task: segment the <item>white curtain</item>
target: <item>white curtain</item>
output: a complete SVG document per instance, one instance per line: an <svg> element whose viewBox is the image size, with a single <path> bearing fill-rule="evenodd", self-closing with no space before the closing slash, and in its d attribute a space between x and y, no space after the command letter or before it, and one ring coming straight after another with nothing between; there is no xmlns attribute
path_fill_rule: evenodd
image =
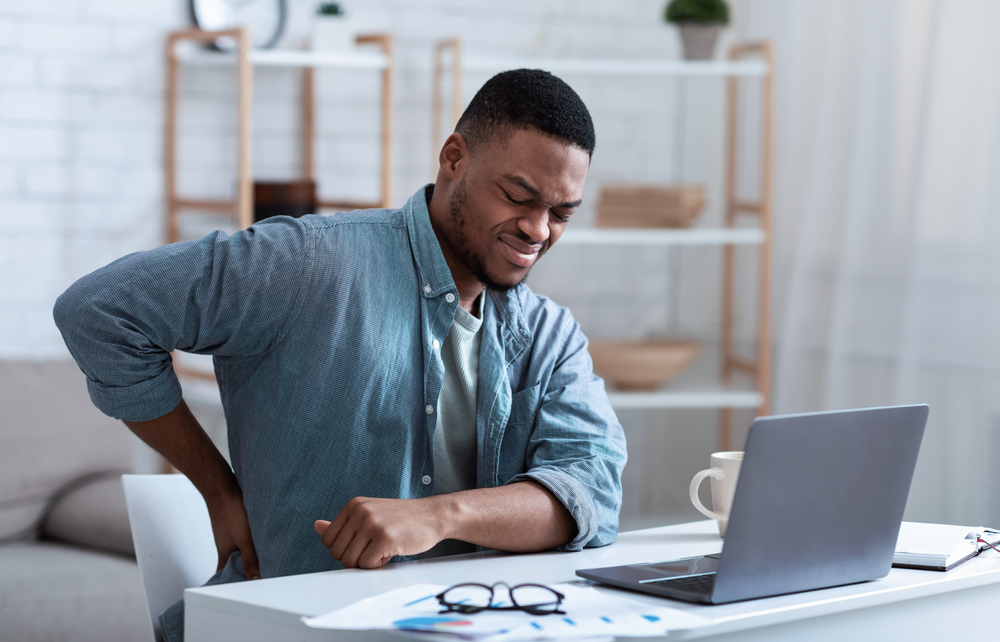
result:
<svg viewBox="0 0 1000 642"><path fill-rule="evenodd" d="M745 0L736 4L738 34L744 38L770 38L776 45L775 228L775 411L780 413L904 403L928 403L932 409L906 514L907 519L1000 526L1000 18L1000 1L980 0Z"/></svg>

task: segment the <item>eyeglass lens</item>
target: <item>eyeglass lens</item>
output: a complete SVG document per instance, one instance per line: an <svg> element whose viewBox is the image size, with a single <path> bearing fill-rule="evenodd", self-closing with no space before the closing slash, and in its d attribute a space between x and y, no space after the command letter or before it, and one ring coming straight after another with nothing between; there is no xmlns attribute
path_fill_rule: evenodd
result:
<svg viewBox="0 0 1000 642"><path fill-rule="evenodd" d="M489 587L483 585L473 584L466 584L453 587L444 593L442 597L443 601L449 604L470 608L486 609L490 606L493 593Z"/></svg>
<svg viewBox="0 0 1000 642"><path fill-rule="evenodd" d="M559 605L559 600L557 594L553 590L543 586L527 584L515 586L511 591L511 597L515 604L523 609L539 613L545 613L555 611Z"/></svg>

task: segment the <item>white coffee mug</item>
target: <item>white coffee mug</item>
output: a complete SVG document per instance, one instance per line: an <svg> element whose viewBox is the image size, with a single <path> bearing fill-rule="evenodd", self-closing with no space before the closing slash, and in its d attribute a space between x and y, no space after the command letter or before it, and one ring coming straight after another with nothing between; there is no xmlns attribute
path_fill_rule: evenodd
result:
<svg viewBox="0 0 1000 642"><path fill-rule="evenodd" d="M712 453L711 458L712 468L700 471L692 479L689 490L691 500L695 508L708 517L718 520L719 533L721 537L725 537L730 511L738 480L744 454L742 451ZM707 477L711 477L711 491L714 510L710 510L701 503L698 494L699 488L702 482Z"/></svg>

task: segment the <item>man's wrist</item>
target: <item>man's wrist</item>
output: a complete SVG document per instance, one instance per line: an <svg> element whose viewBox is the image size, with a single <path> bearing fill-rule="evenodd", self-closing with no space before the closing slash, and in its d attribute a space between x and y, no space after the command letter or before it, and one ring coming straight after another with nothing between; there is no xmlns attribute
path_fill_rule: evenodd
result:
<svg viewBox="0 0 1000 642"><path fill-rule="evenodd" d="M192 480L196 487L202 495L208 505L216 505L224 503L236 497L242 498L242 492L237 480L233 472L227 469L214 475L210 479L200 480L196 483Z"/></svg>
<svg viewBox="0 0 1000 642"><path fill-rule="evenodd" d="M461 493L449 493L426 498L430 503L430 512L441 541L448 539L461 539L462 531L462 517L464 513L461 500Z"/></svg>

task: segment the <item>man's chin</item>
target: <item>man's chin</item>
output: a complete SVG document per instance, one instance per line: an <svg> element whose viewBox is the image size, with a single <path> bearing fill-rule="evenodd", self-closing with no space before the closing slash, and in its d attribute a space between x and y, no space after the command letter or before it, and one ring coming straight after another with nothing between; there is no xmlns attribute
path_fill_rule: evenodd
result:
<svg viewBox="0 0 1000 642"><path fill-rule="evenodd" d="M474 276L488 289L500 292L505 292L518 286L525 282L534 264L526 269L513 265L507 261L496 261L492 267L483 255L470 252L465 255L467 267ZM504 269L498 270L493 268L498 266Z"/></svg>
<svg viewBox="0 0 1000 642"><path fill-rule="evenodd" d="M530 272L530 268L521 273L510 274L502 276L488 273L480 276L480 280L484 285L488 289L500 292L505 292L518 286L525 283Z"/></svg>

